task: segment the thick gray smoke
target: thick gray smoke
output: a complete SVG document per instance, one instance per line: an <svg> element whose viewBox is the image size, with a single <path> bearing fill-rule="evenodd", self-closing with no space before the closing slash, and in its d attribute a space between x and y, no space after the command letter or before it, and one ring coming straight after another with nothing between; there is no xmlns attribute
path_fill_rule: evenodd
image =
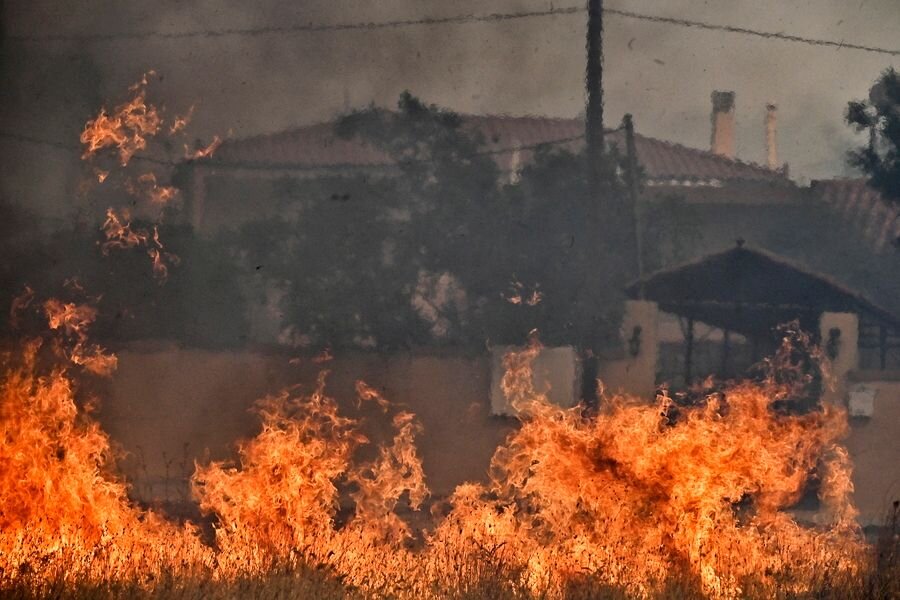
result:
<svg viewBox="0 0 900 600"><path fill-rule="evenodd" d="M583 111L584 15L572 14L496 23L410 27L385 30L307 33L297 35L25 44L8 39L5 55L2 130L71 142L86 117L102 100L116 98L144 71L152 67L165 77L154 89L174 109L199 101L193 132L206 140L214 134L250 135L328 119L347 105L392 105L404 88L425 99L461 112L573 116ZM605 80L608 123L616 126L623 113L633 112L640 133L704 148L709 140L709 92L717 88L737 91L738 157L764 161L763 108L768 100L780 104L780 154L799 178L818 178L845 174L844 151L856 141L841 120L847 100L863 96L880 71L891 65L891 57L647 23L610 16L606 20ZM546 9L563 3L517 0L437 2L394 0L375 2L320 0L251 2L219 0L149 2L92 0L75 3L39 0L5 3L5 35L142 31L177 31L307 23L359 22L463 14ZM607 1L608 7L894 48L900 21L900 5L894 0L721 1L675 0ZM0 146L4 159L3 194L39 210L60 214L73 190L73 154L4 139Z"/></svg>

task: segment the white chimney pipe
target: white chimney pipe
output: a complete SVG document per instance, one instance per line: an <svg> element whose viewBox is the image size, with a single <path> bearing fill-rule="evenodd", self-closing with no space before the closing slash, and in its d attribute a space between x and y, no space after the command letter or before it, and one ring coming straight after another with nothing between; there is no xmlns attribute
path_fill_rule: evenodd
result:
<svg viewBox="0 0 900 600"><path fill-rule="evenodd" d="M766 107L765 127L767 155L767 165L770 170L776 170L780 167L778 159L777 138L777 105L773 103L769 103Z"/></svg>
<svg viewBox="0 0 900 600"><path fill-rule="evenodd" d="M714 154L731 159L735 159L735 92L713 91L712 96L712 112L711 119L712 123L711 150Z"/></svg>

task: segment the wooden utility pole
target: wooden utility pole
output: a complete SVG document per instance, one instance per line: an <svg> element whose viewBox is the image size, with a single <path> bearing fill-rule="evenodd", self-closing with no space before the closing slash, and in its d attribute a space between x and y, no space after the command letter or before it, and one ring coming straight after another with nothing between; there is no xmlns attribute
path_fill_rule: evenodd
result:
<svg viewBox="0 0 900 600"><path fill-rule="evenodd" d="M633 220L635 253L637 272L637 276L641 283L639 289L639 299L643 300L645 293L643 280L644 274L643 239L642 240L643 227L639 194L638 167L638 162L633 119L632 114L626 114L623 119L623 125L626 137L626 151L627 161L626 182L628 189L628 195L631 208L631 216Z"/></svg>
<svg viewBox="0 0 900 600"><path fill-rule="evenodd" d="M588 0L587 51L586 83L587 99L585 134L587 153L588 184L592 200L596 201L602 179L602 163L604 151L603 92L602 74L603 52L602 44L603 26L603 0Z"/></svg>

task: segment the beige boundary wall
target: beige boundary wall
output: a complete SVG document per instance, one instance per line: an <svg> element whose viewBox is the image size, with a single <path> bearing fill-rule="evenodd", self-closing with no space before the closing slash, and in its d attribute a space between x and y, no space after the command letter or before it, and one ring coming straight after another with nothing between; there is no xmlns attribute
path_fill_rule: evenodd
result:
<svg viewBox="0 0 900 600"><path fill-rule="evenodd" d="M119 368L111 381L98 415L106 431L130 454L122 466L135 483L136 495L145 500L177 500L186 496L184 477L192 471L194 460L232 458L236 442L256 434L259 422L250 410L256 399L297 383L310 391L321 368L309 358L296 358L284 353L208 351L161 345L142 345L119 352ZM485 479L492 452L515 427L515 420L491 415L491 356L487 353L478 356L401 354L389 357L358 353L343 355L323 365L329 372L327 391L347 414L356 414L355 383L359 378L381 391L385 397L417 415L425 430L418 443L429 485L436 496L446 495L462 482ZM879 523L894 500L900 499L900 375L850 373L848 385L851 391L861 385L875 396L871 417L852 417L846 443L854 464L855 496L864 525ZM390 432L383 417L373 407L362 412L365 433L374 440L386 440ZM642 363L643 351L633 361Z"/></svg>
<svg viewBox="0 0 900 600"><path fill-rule="evenodd" d="M856 372L850 374L848 383L851 390L861 387L875 393L870 417L851 417L849 433L846 444L854 465L855 500L861 512L860 520L863 525L872 525L882 523L894 501L900 501L900 373L870 372Z"/></svg>
<svg viewBox="0 0 900 600"><path fill-rule="evenodd" d="M143 346L119 352L119 366L97 415L107 432L129 455L121 464L127 475L135 480L135 493L144 500L178 500L185 492L183 478L193 470L193 460L233 458L236 441L253 436L259 430L257 417L250 410L256 399L298 383L305 390L312 390L320 367L309 358L295 358L281 353L218 352L162 346ZM396 355L388 358L361 353L344 355L320 366L330 371L326 390L347 414L361 414L356 411L355 383L359 378L382 392L387 399L416 414L425 429L418 444L430 488L437 495L447 494L460 483L485 477L493 452L515 425L512 419L490 416L490 357ZM386 439L391 431L380 412L373 405L362 411L365 435L376 441Z"/></svg>

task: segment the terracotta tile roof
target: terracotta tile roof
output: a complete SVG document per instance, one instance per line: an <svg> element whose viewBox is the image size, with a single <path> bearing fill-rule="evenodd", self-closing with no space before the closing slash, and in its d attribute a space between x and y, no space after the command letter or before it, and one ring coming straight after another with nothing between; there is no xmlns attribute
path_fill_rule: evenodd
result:
<svg viewBox="0 0 900 600"><path fill-rule="evenodd" d="M311 168L348 166L354 167L386 165L391 162L386 155L356 140L345 140L336 136L333 131L334 127L332 123L323 123L276 133L225 141L206 162L212 165L226 164L253 167L307 167Z"/></svg>
<svg viewBox="0 0 900 600"><path fill-rule="evenodd" d="M276 133L226 141L206 163L213 165L228 165L252 168L325 169L356 167L388 167L393 163L387 155L357 140L343 140L334 135L332 123L323 123ZM481 133L485 141L485 152L492 154L502 170L508 171L531 159L535 149L543 145L551 145L575 150L583 145L583 120L528 116L524 117L463 115L464 127ZM754 164L715 155L709 152L637 134L636 141L638 157L649 179L661 182L669 181L756 180L788 183L786 174ZM610 131L609 140L624 150L624 131Z"/></svg>
<svg viewBox="0 0 900 600"><path fill-rule="evenodd" d="M900 326L900 320L887 310L875 304L861 294L827 275L810 270L801 264L762 249L749 247L740 242L736 247L675 266L662 269L626 286L626 294L633 299L642 297L659 303L662 309L676 314L695 315L708 324L752 335L756 331L770 331L779 324L815 311L852 312L869 315L879 321L894 327Z"/></svg>
<svg viewBox="0 0 900 600"><path fill-rule="evenodd" d="M900 236L900 208L891 205L875 190L869 187L864 179L837 179L829 180L813 181L811 185L812 193L837 213L844 222L861 234L873 247L878 253L888 249Z"/></svg>

